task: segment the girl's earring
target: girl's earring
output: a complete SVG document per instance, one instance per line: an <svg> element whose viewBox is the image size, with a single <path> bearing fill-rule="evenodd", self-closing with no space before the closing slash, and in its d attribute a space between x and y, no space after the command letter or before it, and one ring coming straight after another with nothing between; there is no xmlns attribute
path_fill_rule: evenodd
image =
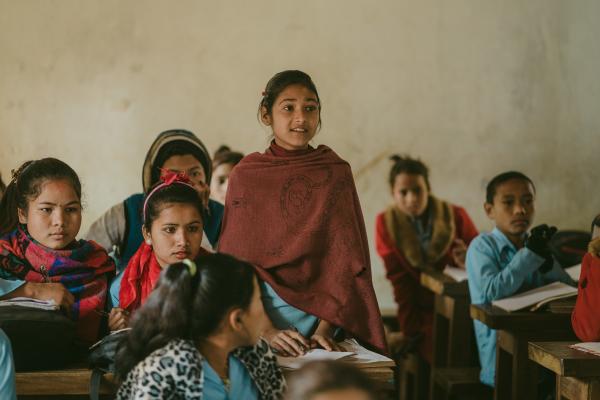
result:
<svg viewBox="0 0 600 400"><path fill-rule="evenodd" d="M146 242L146 244L151 246L152 244L151 240L149 239L147 239Z"/></svg>

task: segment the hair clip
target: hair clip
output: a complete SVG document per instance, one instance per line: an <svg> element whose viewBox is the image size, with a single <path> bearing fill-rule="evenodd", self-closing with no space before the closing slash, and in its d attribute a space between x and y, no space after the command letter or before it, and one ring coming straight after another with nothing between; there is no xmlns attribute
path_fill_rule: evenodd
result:
<svg viewBox="0 0 600 400"><path fill-rule="evenodd" d="M191 260L186 258L181 262L184 264L188 267L189 272L191 276L193 276L195 275L197 271L197 267L194 261Z"/></svg>

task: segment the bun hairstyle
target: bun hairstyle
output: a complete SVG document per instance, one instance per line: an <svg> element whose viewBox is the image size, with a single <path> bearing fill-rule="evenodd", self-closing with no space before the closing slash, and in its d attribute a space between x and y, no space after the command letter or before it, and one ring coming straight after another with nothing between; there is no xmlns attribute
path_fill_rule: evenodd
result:
<svg viewBox="0 0 600 400"><path fill-rule="evenodd" d="M219 165L226 164L230 164L234 166L239 163L244 156L242 153L232 151L229 147L225 145L221 145L213 155L213 169L216 169Z"/></svg>
<svg viewBox="0 0 600 400"><path fill-rule="evenodd" d="M407 155L401 155L395 154L389 157L393 164L389 176L389 185L393 188L395 182L396 176L403 173L423 176L428 190L431 190L429 179L429 171L427 166L419 159L415 159Z"/></svg>
<svg viewBox="0 0 600 400"><path fill-rule="evenodd" d="M25 162L17 169L12 171L12 178L5 191L0 202L0 236L12 231L17 228L19 222L18 217L18 209L27 211L29 202L37 198L41 194L42 186L47 180L65 180L70 183L78 198L81 202L81 184L78 176L74 170L66 163L55 158L44 158L39 160L33 160Z"/></svg>
<svg viewBox="0 0 600 400"><path fill-rule="evenodd" d="M319 122L318 126L321 127L322 123L320 116L320 112L323 110L316 86L309 75L304 72L297 70L287 70L275 74L268 82L262 94L262 97L258 107L258 118L260 122L261 120L263 106L269 115L271 115L275 101L282 91L284 91L288 86L295 85L299 85L304 87L311 91L315 94L318 103L319 111Z"/></svg>
<svg viewBox="0 0 600 400"><path fill-rule="evenodd" d="M117 351L115 364L118 377L123 380L133 367L155 350L164 346L170 341L176 339L196 340L205 338L216 332L220 324L230 310L235 308L248 309L254 292L254 270L250 264L240 261L226 254L217 253L199 257L196 261L195 268L191 268L190 261L181 262L169 265L161 273L158 283L144 305L132 317L130 334L120 344Z"/></svg>

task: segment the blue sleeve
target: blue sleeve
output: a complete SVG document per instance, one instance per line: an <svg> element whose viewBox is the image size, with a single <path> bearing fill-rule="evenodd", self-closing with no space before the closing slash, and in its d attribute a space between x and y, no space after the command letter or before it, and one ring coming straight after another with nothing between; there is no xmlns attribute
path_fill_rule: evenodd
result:
<svg viewBox="0 0 600 400"><path fill-rule="evenodd" d="M124 271L121 271L113 280L110 284L109 291L109 309L119 307L120 304L119 295L121 283Z"/></svg>
<svg viewBox="0 0 600 400"><path fill-rule="evenodd" d="M554 260L552 269L546 273L541 276L545 284L554 282L559 281L572 286L578 286L571 278L568 274L559 264L556 260Z"/></svg>
<svg viewBox="0 0 600 400"><path fill-rule="evenodd" d="M1 279L0 277L0 297L4 296L10 293L25 284L27 282L20 280L11 280Z"/></svg>
<svg viewBox="0 0 600 400"><path fill-rule="evenodd" d="M14 364L12 356L10 341L1 329L0 332L0 398L8 400L16 400L16 389Z"/></svg>
<svg viewBox="0 0 600 400"><path fill-rule="evenodd" d="M482 237L478 237L472 242L467 251L466 262L472 304L483 304L512 295L520 288L528 276L532 275L543 263L544 259L526 248L519 250L508 264L501 268L500 257L491 244Z"/></svg>

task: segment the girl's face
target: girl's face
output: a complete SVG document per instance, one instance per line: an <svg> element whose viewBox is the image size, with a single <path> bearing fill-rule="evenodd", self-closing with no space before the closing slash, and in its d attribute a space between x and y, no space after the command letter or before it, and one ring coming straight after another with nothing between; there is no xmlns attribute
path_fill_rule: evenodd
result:
<svg viewBox="0 0 600 400"><path fill-rule="evenodd" d="M162 209L158 217L153 221L149 231L144 225L143 230L144 238L148 244L152 245L154 253L159 264L163 268L168 265L174 263L179 262L186 258L195 259L200 251L203 234L203 225L202 218L196 207L190 204L180 203L168 203L163 205Z"/></svg>
<svg viewBox="0 0 600 400"><path fill-rule="evenodd" d="M18 209L19 222L26 225L31 237L46 247L56 250L64 249L75 240L81 225L81 202L70 182L66 180L47 180L41 184L41 191L38 197L28 202L27 210Z"/></svg>
<svg viewBox="0 0 600 400"><path fill-rule="evenodd" d="M257 278L254 276L253 283L254 288L251 302L247 309L242 311L240 315L241 332L243 336L244 345L255 345L268 327L268 318L264 310L261 297L261 293Z"/></svg>
<svg viewBox="0 0 600 400"><path fill-rule="evenodd" d="M178 155L172 156L165 161L162 167L163 171L161 171L161 177L164 175L165 171L169 171L177 173L185 173L189 178L193 187L200 193L203 194L209 190L209 189L206 183L206 175L203 167L199 160L189 153L185 155Z"/></svg>
<svg viewBox="0 0 600 400"><path fill-rule="evenodd" d="M283 90L276 99L274 103L270 115L267 109L263 107L261 111L261 116L262 120L267 126L271 126L276 144L287 150L297 150L306 149L310 141L315 136L320 119L320 112L319 105L316 94L309 89L301 85L290 85Z"/></svg>
<svg viewBox="0 0 600 400"><path fill-rule="evenodd" d="M399 210L413 217L418 217L422 215L427 208L429 193L425 179L422 175L403 173L397 174L392 189L392 194L395 204Z"/></svg>
<svg viewBox="0 0 600 400"><path fill-rule="evenodd" d="M234 166L228 163L224 163L219 165L214 169L210 187L210 194L213 199L221 203L221 204L225 204L226 192L227 192L228 182L229 175Z"/></svg>

